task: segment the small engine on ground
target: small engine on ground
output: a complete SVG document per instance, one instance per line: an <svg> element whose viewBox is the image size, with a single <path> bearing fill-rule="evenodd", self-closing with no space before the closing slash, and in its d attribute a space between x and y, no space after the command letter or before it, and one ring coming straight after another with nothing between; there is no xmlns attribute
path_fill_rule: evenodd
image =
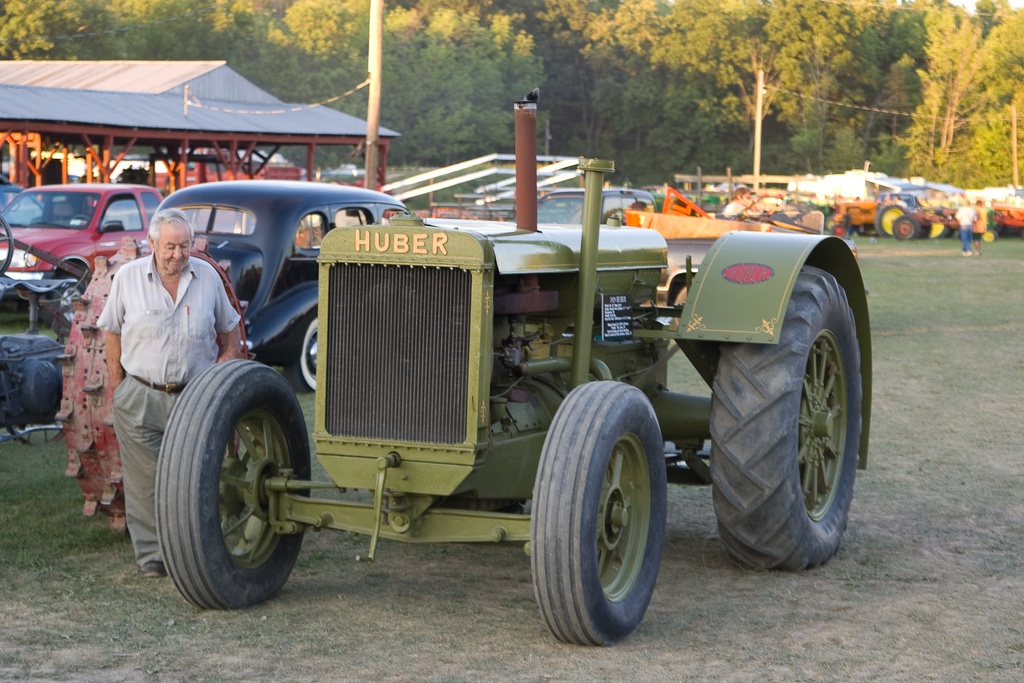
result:
<svg viewBox="0 0 1024 683"><path fill-rule="evenodd" d="M18 334L0 336L0 424L13 436L17 435L17 429L30 425L51 424L60 405L62 388L62 374L58 359L63 352L63 345L52 339L41 335Z"/></svg>

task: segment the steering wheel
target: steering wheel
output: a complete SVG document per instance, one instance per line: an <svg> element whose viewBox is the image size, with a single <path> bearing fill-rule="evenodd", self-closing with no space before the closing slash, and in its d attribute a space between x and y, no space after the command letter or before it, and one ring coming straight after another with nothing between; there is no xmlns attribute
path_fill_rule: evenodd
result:
<svg viewBox="0 0 1024 683"><path fill-rule="evenodd" d="M13 235L9 223L0 215L0 248L5 248L5 255L0 260L0 275L4 274L13 257L14 249L14 244Z"/></svg>

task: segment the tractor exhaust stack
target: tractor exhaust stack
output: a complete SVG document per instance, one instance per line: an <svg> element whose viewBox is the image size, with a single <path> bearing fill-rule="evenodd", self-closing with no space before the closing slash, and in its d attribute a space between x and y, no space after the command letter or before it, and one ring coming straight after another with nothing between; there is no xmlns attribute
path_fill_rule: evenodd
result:
<svg viewBox="0 0 1024 683"><path fill-rule="evenodd" d="M514 103L516 194L516 219L518 230L537 232L537 158L536 135L537 102L539 98L539 89L535 89L522 100Z"/></svg>

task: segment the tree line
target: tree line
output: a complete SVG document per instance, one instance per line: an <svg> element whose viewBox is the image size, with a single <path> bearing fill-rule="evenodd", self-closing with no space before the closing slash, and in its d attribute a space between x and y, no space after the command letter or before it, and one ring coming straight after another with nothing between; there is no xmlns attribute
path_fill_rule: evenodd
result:
<svg viewBox="0 0 1024 683"><path fill-rule="evenodd" d="M871 170L973 187L1011 183L1013 111L1024 112L1024 10L1010 8L1008 0L977 0L973 13L943 0L446 0L385 0L381 124L403 134L392 146L388 165L433 166L512 148L512 103L539 85L539 151L551 154L615 159L619 181L661 184L677 173L751 173L758 72L764 73L761 171L765 173L835 173L870 164ZM0 5L0 59L222 60L251 81L287 102L323 103L355 88L353 93L326 105L365 118L367 88L356 88L366 78L369 0L91 0L8 0ZM323 165L345 162L338 152L323 152Z"/></svg>

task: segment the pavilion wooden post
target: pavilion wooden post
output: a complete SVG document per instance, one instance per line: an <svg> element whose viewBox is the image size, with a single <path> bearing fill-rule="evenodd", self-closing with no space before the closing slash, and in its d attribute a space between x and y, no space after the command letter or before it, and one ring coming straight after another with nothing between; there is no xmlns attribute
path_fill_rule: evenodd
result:
<svg viewBox="0 0 1024 683"><path fill-rule="evenodd" d="M1017 121L1016 106L1011 104L1011 150L1012 160L1013 186L1015 190L1019 186L1018 165L1017 142Z"/></svg>

